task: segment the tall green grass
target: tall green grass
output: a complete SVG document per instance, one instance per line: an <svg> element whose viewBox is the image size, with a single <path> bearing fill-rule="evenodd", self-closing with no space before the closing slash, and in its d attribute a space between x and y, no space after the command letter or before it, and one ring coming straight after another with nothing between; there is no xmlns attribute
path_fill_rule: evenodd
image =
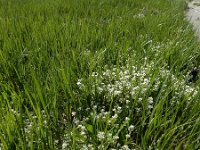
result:
<svg viewBox="0 0 200 150"><path fill-rule="evenodd" d="M191 27L185 19L184 13L186 6L185 0L66 0L0 0L0 113L0 147L5 150L22 149L133 149L200 149L200 138L199 131L200 126L199 115L199 79L195 74L199 68L199 45Z"/></svg>

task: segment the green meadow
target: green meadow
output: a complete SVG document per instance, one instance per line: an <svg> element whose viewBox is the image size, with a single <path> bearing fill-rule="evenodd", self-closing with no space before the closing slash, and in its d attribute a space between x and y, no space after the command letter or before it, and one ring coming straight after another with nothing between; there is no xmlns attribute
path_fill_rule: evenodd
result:
<svg viewBox="0 0 200 150"><path fill-rule="evenodd" d="M191 26L185 18L185 13L187 5L185 0L0 0L0 149L5 150L104 150L191 150L200 149L200 98L199 85L200 46Z"/></svg>

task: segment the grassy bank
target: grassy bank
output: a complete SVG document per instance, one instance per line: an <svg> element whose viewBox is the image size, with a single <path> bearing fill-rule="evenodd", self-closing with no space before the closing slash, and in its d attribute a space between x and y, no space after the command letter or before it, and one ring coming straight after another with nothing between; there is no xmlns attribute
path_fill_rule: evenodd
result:
<svg viewBox="0 0 200 150"><path fill-rule="evenodd" d="M80 149L84 150L101 149L120 149L124 150L131 149L200 149L200 137L199 133L200 123L200 111L198 70L199 64L199 45L191 27L185 19L184 12L187 5L183 0L66 0L0 0L0 7L0 141L0 147L5 150L22 149Z"/></svg>

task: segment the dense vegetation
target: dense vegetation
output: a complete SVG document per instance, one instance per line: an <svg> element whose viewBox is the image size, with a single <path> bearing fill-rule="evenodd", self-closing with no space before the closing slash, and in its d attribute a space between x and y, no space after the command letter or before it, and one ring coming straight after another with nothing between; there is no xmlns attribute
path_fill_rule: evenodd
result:
<svg viewBox="0 0 200 150"><path fill-rule="evenodd" d="M184 12L186 8L185 0L41 0L0 0L0 146L2 150L27 149L73 149L90 150L95 149L110 150L119 149L123 150L134 149L200 149L200 118L199 83L198 76L200 48L191 27L185 19Z"/></svg>

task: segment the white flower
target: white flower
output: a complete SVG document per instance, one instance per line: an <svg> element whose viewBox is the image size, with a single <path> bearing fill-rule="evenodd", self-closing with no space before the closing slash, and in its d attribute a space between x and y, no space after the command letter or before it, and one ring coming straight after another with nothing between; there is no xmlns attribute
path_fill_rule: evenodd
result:
<svg viewBox="0 0 200 150"><path fill-rule="evenodd" d="M82 135L86 135L87 134L83 131L82 130L80 134Z"/></svg>
<svg viewBox="0 0 200 150"><path fill-rule="evenodd" d="M114 96L116 96L122 93L120 92L122 91L114 91Z"/></svg>
<svg viewBox="0 0 200 150"><path fill-rule="evenodd" d="M128 134L126 134L126 139L129 139L131 136Z"/></svg>
<svg viewBox="0 0 200 150"><path fill-rule="evenodd" d="M153 105L148 105L148 108L151 109L153 108Z"/></svg>
<svg viewBox="0 0 200 150"><path fill-rule="evenodd" d="M130 119L131 118L127 117L126 116L125 121L129 121Z"/></svg>
<svg viewBox="0 0 200 150"><path fill-rule="evenodd" d="M142 102L142 98L138 98L138 102L141 103Z"/></svg>
<svg viewBox="0 0 200 150"><path fill-rule="evenodd" d="M81 82L81 79L78 79L78 82L76 83L79 87L82 83Z"/></svg>
<svg viewBox="0 0 200 150"><path fill-rule="evenodd" d="M136 16L139 18L144 18L145 16L145 15L141 13Z"/></svg>
<svg viewBox="0 0 200 150"><path fill-rule="evenodd" d="M129 150L131 149L127 146L129 145L124 145L123 147L122 145L122 150Z"/></svg>
<svg viewBox="0 0 200 150"><path fill-rule="evenodd" d="M132 90L130 93L132 97L136 94L136 92Z"/></svg>
<svg viewBox="0 0 200 150"><path fill-rule="evenodd" d="M97 72L93 72L91 76L93 77L97 77L98 75L98 73Z"/></svg>
<svg viewBox="0 0 200 150"><path fill-rule="evenodd" d="M88 147L85 145L84 144L80 150L88 150Z"/></svg>
<svg viewBox="0 0 200 150"><path fill-rule="evenodd" d="M123 108L119 106L117 107L118 111L119 111Z"/></svg>
<svg viewBox="0 0 200 150"><path fill-rule="evenodd" d="M113 87L109 88L108 86L108 89L109 93L113 93L114 89Z"/></svg>
<svg viewBox="0 0 200 150"><path fill-rule="evenodd" d="M114 137L113 135L113 140L118 140L119 138L116 134Z"/></svg>
<svg viewBox="0 0 200 150"><path fill-rule="evenodd" d="M77 113L73 111L72 114L72 116L75 116L76 114Z"/></svg>
<svg viewBox="0 0 200 150"><path fill-rule="evenodd" d="M143 84L147 85L147 83L148 85L150 81L146 78L145 77Z"/></svg>
<svg viewBox="0 0 200 150"><path fill-rule="evenodd" d="M103 132L98 132L97 137L99 140L100 141L104 139L105 137L105 133Z"/></svg>
<svg viewBox="0 0 200 150"><path fill-rule="evenodd" d="M97 91L98 93L102 93L103 92L103 88L99 87L97 87Z"/></svg>
<svg viewBox="0 0 200 150"><path fill-rule="evenodd" d="M63 142L62 147L63 150L65 150L67 148L68 144L65 142Z"/></svg>
<svg viewBox="0 0 200 150"><path fill-rule="evenodd" d="M131 132L133 131L135 127L132 125L130 125L128 129L130 133Z"/></svg>
<svg viewBox="0 0 200 150"><path fill-rule="evenodd" d="M116 113L115 115L111 117L114 119L117 119L118 117L118 115Z"/></svg>
<svg viewBox="0 0 200 150"><path fill-rule="evenodd" d="M153 104L153 98L152 97L148 97L148 102L149 104Z"/></svg>
<svg viewBox="0 0 200 150"><path fill-rule="evenodd" d="M93 145L91 143L90 145L89 143L88 148L93 149Z"/></svg>

